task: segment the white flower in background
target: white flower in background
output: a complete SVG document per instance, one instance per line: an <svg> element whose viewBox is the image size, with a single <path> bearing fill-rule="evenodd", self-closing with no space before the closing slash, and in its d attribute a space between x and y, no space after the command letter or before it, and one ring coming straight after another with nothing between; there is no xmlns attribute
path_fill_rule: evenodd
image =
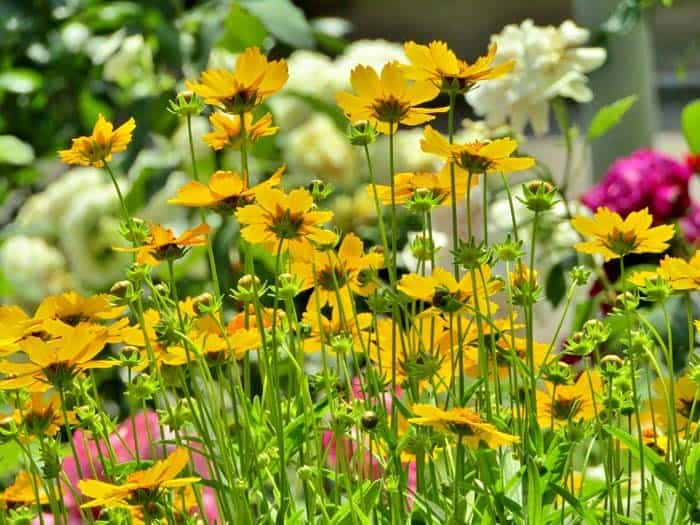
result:
<svg viewBox="0 0 700 525"><path fill-rule="evenodd" d="M69 268L84 288L103 288L122 277L124 270L131 259L129 254L115 252L111 247L125 244L119 233L120 215L119 203L112 184L106 183L83 191L75 195L60 224L59 234L59 244L67 260Z"/></svg>
<svg viewBox="0 0 700 525"><path fill-rule="evenodd" d="M290 92L307 95L323 99L333 104L333 91L334 73L332 60L324 54L305 50L299 50L292 53L288 59L289 78L282 90L268 101L275 118L276 125L280 126L285 130L289 130L301 124L313 114L312 108L305 102L298 97L290 94Z"/></svg>
<svg viewBox="0 0 700 525"><path fill-rule="evenodd" d="M375 222L376 216L376 209L373 200L368 197L366 186L362 185L356 189L355 194L340 194L332 200L331 205L334 215L334 222L343 232L359 232L363 227Z"/></svg>
<svg viewBox="0 0 700 525"><path fill-rule="evenodd" d="M204 69L219 69L234 70L238 55L238 54L221 47L214 47L210 52L206 68Z"/></svg>
<svg viewBox="0 0 700 525"><path fill-rule="evenodd" d="M423 133L422 129L416 128L398 130L394 138L395 172L431 172L438 171L443 166L436 156L422 151L421 144ZM388 152L389 148L388 136L382 134L370 150L375 175L379 183L388 184L389 162Z"/></svg>
<svg viewBox="0 0 700 525"><path fill-rule="evenodd" d="M372 67L379 72L385 63L392 61L397 61L406 63L407 61L402 45L384 40L379 39L377 40L358 40L347 46L342 54L337 57L334 64L333 79L335 91L350 89L350 84L349 80L351 71L354 67L360 64Z"/></svg>
<svg viewBox="0 0 700 525"><path fill-rule="evenodd" d="M141 34L135 34L123 39L119 47L104 64L103 71L103 79L114 82L123 89L127 90L134 98L143 97L156 93L173 85L174 81L170 76L156 74L151 47L145 41Z"/></svg>
<svg viewBox="0 0 700 525"><path fill-rule="evenodd" d="M57 228L63 220L64 214L74 203L79 193L87 189L110 183L107 175L97 168L81 168L72 169L50 184L43 191L28 198L19 211L15 223L16 227L22 231L33 235L54 236L58 234Z"/></svg>
<svg viewBox="0 0 700 525"><path fill-rule="evenodd" d="M323 114L317 113L308 122L291 131L283 140L283 157L288 166L291 176L298 177L307 182L312 179L319 179L331 182L336 186L355 187L357 182L356 152L343 133L340 132L331 118Z"/></svg>
<svg viewBox="0 0 700 525"><path fill-rule="evenodd" d="M10 304L17 304L31 311L37 303L47 295L60 293L74 286L74 282L66 269L66 262L62 253L41 238L22 235L18 235L8 238L0 247L0 267L4 276L11 288L11 295L3 297L3 302Z"/></svg>
<svg viewBox="0 0 700 525"><path fill-rule="evenodd" d="M549 130L549 101L556 97L568 98L580 103L589 102L593 97L586 74L600 67L605 62L606 50L596 47L581 47L589 40L589 31L576 25L571 21L565 21L557 28L553 26L536 26L532 20L526 20L519 25L507 25L500 34L491 36L491 41L497 43L498 50L494 63L499 63L509 60L515 60L515 68L510 74L482 83L465 97L479 115L486 117L487 124L494 126L509 122L516 132L521 133L529 121L538 137Z"/></svg>
<svg viewBox="0 0 700 525"><path fill-rule="evenodd" d="M136 214L144 220L162 225L177 232L183 231L191 226L188 216L188 212L187 207L168 204L165 203L176 194L178 189L185 185L190 181L190 177L181 171L177 171L170 174L166 182L150 199L146 206Z"/></svg>

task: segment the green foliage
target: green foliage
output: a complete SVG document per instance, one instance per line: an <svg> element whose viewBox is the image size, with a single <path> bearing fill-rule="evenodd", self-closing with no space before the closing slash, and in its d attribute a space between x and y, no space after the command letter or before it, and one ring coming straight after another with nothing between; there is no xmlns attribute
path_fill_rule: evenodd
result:
<svg viewBox="0 0 700 525"><path fill-rule="evenodd" d="M684 136L688 144L690 152L694 154L700 153L700 99L696 99L685 106L681 115L681 125Z"/></svg>
<svg viewBox="0 0 700 525"><path fill-rule="evenodd" d="M637 95L630 95L600 108L594 116L588 128L587 136L589 141L593 141L603 136L613 128L618 125L625 114L637 100Z"/></svg>

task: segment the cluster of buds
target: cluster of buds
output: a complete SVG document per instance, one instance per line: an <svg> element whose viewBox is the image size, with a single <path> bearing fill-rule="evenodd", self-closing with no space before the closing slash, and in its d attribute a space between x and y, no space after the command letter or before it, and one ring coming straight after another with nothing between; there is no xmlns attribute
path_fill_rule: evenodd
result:
<svg viewBox="0 0 700 525"><path fill-rule="evenodd" d="M357 122L352 124L348 128L347 137L352 145L361 146L367 146L377 141L378 132L375 126L368 122Z"/></svg>
<svg viewBox="0 0 700 525"><path fill-rule="evenodd" d="M524 263L521 262L516 264L515 268L510 274L510 285L514 304L521 306L526 306L531 305L538 301L541 293L541 288L538 282L538 274L536 270L531 269Z"/></svg>
<svg viewBox="0 0 700 525"><path fill-rule="evenodd" d="M524 252L522 248L523 244L521 240L513 240L511 234L508 234L503 242L496 244L493 248L496 258L501 261L510 262L519 260L524 256Z"/></svg>
<svg viewBox="0 0 700 525"><path fill-rule="evenodd" d="M314 203L318 203L328 199L333 192L334 189L332 184L319 179L314 179L308 184L307 188L313 199Z"/></svg>
<svg viewBox="0 0 700 525"><path fill-rule="evenodd" d="M558 201L556 198L558 189L548 182L542 181L533 181L523 185L523 197L518 199L531 211L538 213L548 211L553 208Z"/></svg>
<svg viewBox="0 0 700 525"><path fill-rule="evenodd" d="M135 246L139 246L145 243L151 234L148 224L146 222L139 218L132 217L127 223L123 221L120 223L119 232L121 236Z"/></svg>
<svg viewBox="0 0 700 525"><path fill-rule="evenodd" d="M187 117L196 116L202 113L205 107L203 99L196 94L190 91L183 91L178 93L175 99L169 100L169 107L166 109L171 113L183 117Z"/></svg>
<svg viewBox="0 0 700 525"><path fill-rule="evenodd" d="M246 274L239 279L236 287L230 291L230 296L235 300L244 303L254 303L264 296L268 289L267 284L263 284L257 276L250 274Z"/></svg>
<svg viewBox="0 0 700 525"><path fill-rule="evenodd" d="M466 270L471 270L476 269L485 264L488 264L492 259L493 254L489 247L482 241L477 243L473 237L468 241L459 240L457 248L452 251L456 263Z"/></svg>
<svg viewBox="0 0 700 525"><path fill-rule="evenodd" d="M435 257L440 248L436 246L432 238L422 235L417 235L411 242L409 246L412 256L420 262L428 262L434 260Z"/></svg>

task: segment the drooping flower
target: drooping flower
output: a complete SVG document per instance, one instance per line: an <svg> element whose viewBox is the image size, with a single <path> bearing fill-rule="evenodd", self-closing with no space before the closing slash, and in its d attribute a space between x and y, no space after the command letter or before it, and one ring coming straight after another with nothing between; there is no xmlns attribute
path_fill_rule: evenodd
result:
<svg viewBox="0 0 700 525"><path fill-rule="evenodd" d="M331 252L325 253L313 252L314 266L307 261L296 261L291 264L291 272L302 280L302 290L314 287L312 294L309 298L308 303L310 309L322 308L328 304L336 307L341 303L349 305L353 294L365 297L371 293L377 288L377 284L367 277L366 273L384 266L384 256L378 252L365 253L362 240L353 233L345 235L336 254ZM350 315L353 310L349 309L345 315Z"/></svg>
<svg viewBox="0 0 700 525"><path fill-rule="evenodd" d="M503 283L491 276L491 268L485 264L476 273L476 288L470 272L464 275L460 281L456 280L453 274L442 268L435 268L430 276L424 276L412 273L406 274L402 277L397 286L399 290L414 299L430 303L438 309L454 312L468 308L473 312L477 302L480 309L485 311L487 299L503 288ZM488 305L492 314L498 308L496 304L492 302Z"/></svg>
<svg viewBox="0 0 700 525"><path fill-rule="evenodd" d="M653 219L646 208L640 211L630 213L623 221L622 216L604 207L600 207L593 218L578 216L573 218L571 224L580 233L589 239L585 242L578 243L574 245L575 250L585 253L602 255L605 261L622 257L631 253L661 253L669 247L668 241L674 236L674 225L651 226Z"/></svg>
<svg viewBox="0 0 700 525"><path fill-rule="evenodd" d="M187 448L178 448L166 459L156 462L151 468L131 473L123 484L116 485L93 479L79 481L78 487L82 494L92 500L83 504L80 508L106 507L105 508L123 507L131 509L136 509L159 501L163 490L174 489L189 486L201 480L195 476L179 478L176 476L187 466L189 455Z"/></svg>
<svg viewBox="0 0 700 525"><path fill-rule="evenodd" d="M74 412L70 410L62 410L60 396L55 392L47 401L43 393L36 392L31 395L22 408L15 409L11 417L22 431L21 436L28 441L40 436L55 436L64 425L75 425L78 421Z"/></svg>
<svg viewBox="0 0 700 525"><path fill-rule="evenodd" d="M654 219L654 224L661 224L684 215L690 205L689 184L692 174L687 166L666 155L651 149L640 149L628 156L617 159L607 171L602 181L594 186L582 196L581 202L593 211L603 206L624 216L647 207Z"/></svg>
<svg viewBox="0 0 700 525"><path fill-rule="evenodd" d="M415 203L415 207L419 207L421 201L435 205L449 205L451 201L451 184L449 172L442 171L438 174L422 172L412 173L397 173L394 177L394 186L395 190L394 197L396 204L406 204L410 202ZM387 185L367 185L367 193L373 198L375 190L380 201L384 204L392 204L392 187ZM461 177L455 181L456 198L460 199L466 194L466 179Z"/></svg>
<svg viewBox="0 0 700 525"><path fill-rule="evenodd" d="M146 244L139 247L131 248L117 247L113 248L118 251L137 251L136 263L152 266L157 266L163 261L169 259L176 259L184 256L188 248L195 246L203 246L207 244L207 236L210 231L210 227L206 224L202 224L192 229L187 230L180 235L176 237L171 230L156 224L150 224L150 235Z"/></svg>
<svg viewBox="0 0 700 525"><path fill-rule="evenodd" d="M543 428L552 428L556 429L569 423L582 420L587 421L595 418L595 395L604 393L600 376L596 370L589 374L585 372L581 374L573 385L554 385L547 382L545 391L537 390L536 397L538 423Z"/></svg>
<svg viewBox="0 0 700 525"><path fill-rule="evenodd" d="M426 126L421 146L423 151L439 156L446 161L443 171L449 173L450 165L454 165L456 174L464 176L469 174L508 173L529 169L535 165L535 159L528 157L511 157L518 147L518 143L514 139L508 138L497 139L489 142L475 142L450 144L448 140L430 126ZM479 179L475 179L471 184L477 184Z"/></svg>
<svg viewBox="0 0 700 525"><path fill-rule="evenodd" d="M243 138L241 122L241 116L237 114L230 116L224 113L217 112L210 115L209 119L215 130L204 135L201 139L213 149L217 151L227 147L237 150L241 148ZM243 114L245 128L246 140L249 144L255 142L262 137L274 135L280 128L272 126L272 114L268 112L260 118L254 122L252 113L248 112Z"/></svg>
<svg viewBox="0 0 700 525"><path fill-rule="evenodd" d="M71 149L58 151L61 160L67 164L74 164L85 166L103 167L104 163L112 160L112 154L124 151L132 138L132 133L135 128L135 120L131 118L115 130L112 123L108 121L100 114L90 136L83 136L73 139Z"/></svg>
<svg viewBox="0 0 700 525"><path fill-rule="evenodd" d="M49 503L49 499L45 489L39 477L22 470L17 475L13 484L6 488L0 495L0 509L5 509L16 506L32 506L38 504L44 505Z"/></svg>
<svg viewBox="0 0 700 525"><path fill-rule="evenodd" d="M241 206L253 203L257 192L262 188L270 188L279 186L285 167L281 166L272 176L255 187L247 188L244 179L236 172L218 170L211 177L208 184L195 181L190 182L178 190L176 197L168 200L168 204L176 204L191 207L207 207L222 213L231 213Z"/></svg>
<svg viewBox="0 0 700 525"><path fill-rule="evenodd" d="M482 420L478 412L466 407L458 407L447 410L443 410L435 406L427 404L415 404L410 408L415 416L408 420L411 424L431 427L440 432L459 436L465 444L476 449L481 443L485 443L489 448L495 448L504 445L510 445L519 441L519 437L501 432L493 425Z"/></svg>
<svg viewBox="0 0 700 525"><path fill-rule="evenodd" d="M290 252L294 258L299 256L308 258L313 248L312 243L323 245L332 245L336 239L336 234L329 230L323 229L322 225L332 218L333 212L314 209L314 203L311 194L303 189L296 189L287 194L278 189L262 188L256 193L256 203L237 209L236 216L242 227L241 234L246 241L255 244L261 244L269 251L276 254L278 249L283 253Z"/></svg>
<svg viewBox="0 0 700 525"><path fill-rule="evenodd" d="M480 57L472 64L457 58L454 52L443 41L434 41L427 45L419 45L412 41L404 44L404 50L411 64L403 67L407 77L414 80L428 80L432 82L443 91L464 93L480 81L498 78L511 72L516 63L512 60L493 65L497 49L496 43L492 43L489 47L488 54Z"/></svg>
<svg viewBox="0 0 700 525"><path fill-rule="evenodd" d="M578 26L571 21L565 21L558 27L549 26L545 27L537 26L530 20L526 20L519 25L507 25L502 32L491 37L491 41L499 47L493 61L497 66L515 60L515 67L511 72L481 85L467 94L467 100L474 108L477 114L486 117L487 125L496 126L509 122L516 132L521 133L529 121L536 135L542 135L549 130L549 102L556 97L568 98L580 103L591 101L593 94L587 84L588 80L586 74L600 67L606 59L606 50L599 47L581 47L589 40L589 31Z"/></svg>
<svg viewBox="0 0 700 525"><path fill-rule="evenodd" d="M31 392L43 392L49 389L52 385L61 388L88 370L113 367L119 363L115 360L98 360L93 358L104 348L108 338L107 328L88 324L81 324L74 328L70 335L46 341L34 337L26 339L22 344L22 351L27 357L27 362L7 361L0 362L0 371L10 377L0 380L0 389L6 390L24 388Z"/></svg>
<svg viewBox="0 0 700 525"><path fill-rule="evenodd" d="M372 323L372 315L368 313L359 313L355 317L350 309L341 314L340 308L333 308L330 319L318 311L315 305L309 303L308 309L303 314L303 322L309 326L310 330L309 336L304 340L304 351L309 352L318 352L324 349L331 354L346 355L352 353L362 353L369 343L368 330Z"/></svg>
<svg viewBox="0 0 700 525"><path fill-rule="evenodd" d="M419 107L419 105L434 99L440 91L432 82L422 80L409 83L399 64L391 61L382 68L381 78L373 68L365 66L358 66L351 72L351 83L356 95L344 91L336 94L336 101L352 122L369 121L375 124L378 130L383 133L396 132L400 124L411 126L422 124L434 119L434 114L447 111L448 107L434 108Z"/></svg>
<svg viewBox="0 0 700 525"><path fill-rule="evenodd" d="M247 112L283 87L288 78L288 69L285 60L269 61L256 46L246 49L238 58L233 72L222 69L213 69L204 71L199 82L185 81L187 88L203 98L207 104L219 107L230 113L237 114Z"/></svg>

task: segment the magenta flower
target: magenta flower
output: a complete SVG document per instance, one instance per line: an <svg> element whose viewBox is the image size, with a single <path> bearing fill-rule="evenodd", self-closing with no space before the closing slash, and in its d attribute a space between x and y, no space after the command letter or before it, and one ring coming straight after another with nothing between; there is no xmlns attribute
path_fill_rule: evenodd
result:
<svg viewBox="0 0 700 525"><path fill-rule="evenodd" d="M683 216L690 204L688 186L692 173L688 166L651 149L643 149L634 152L632 155L616 160L607 172L603 180L588 191L581 199L584 205L593 210L603 205L623 216L647 206L656 223L662 223Z"/></svg>
<svg viewBox="0 0 700 525"><path fill-rule="evenodd" d="M679 220L682 232L687 242L693 244L700 240L700 205L693 204L688 211L687 215Z"/></svg>

